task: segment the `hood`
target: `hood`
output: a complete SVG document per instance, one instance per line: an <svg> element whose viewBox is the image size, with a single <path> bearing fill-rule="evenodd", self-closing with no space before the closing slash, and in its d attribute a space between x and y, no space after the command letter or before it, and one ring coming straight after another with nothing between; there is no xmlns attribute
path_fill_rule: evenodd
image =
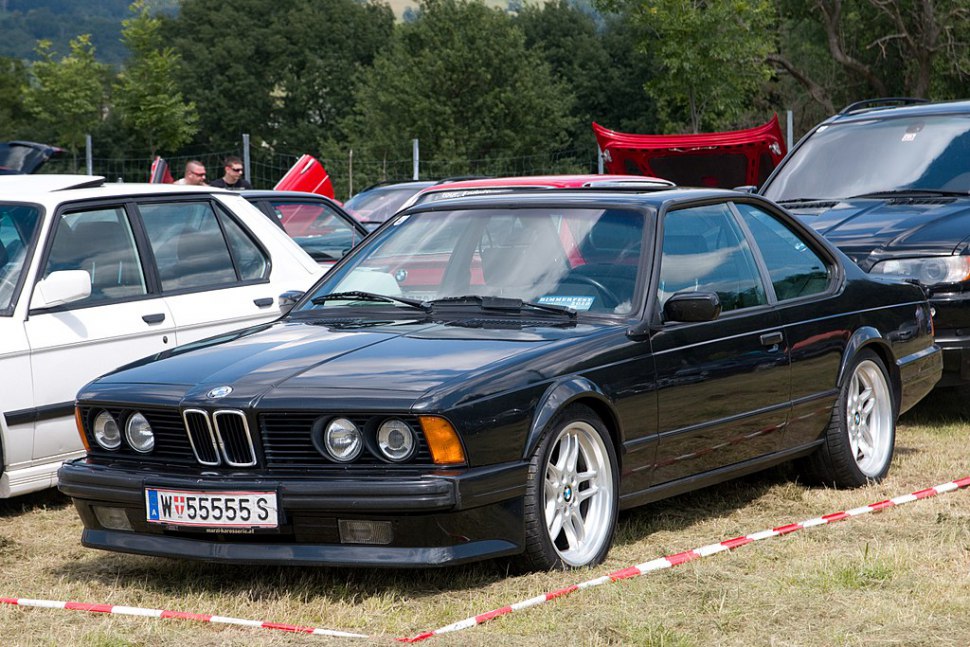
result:
<svg viewBox="0 0 970 647"><path fill-rule="evenodd" d="M225 405L244 406L273 393L282 397L334 397L340 400L362 397L412 401L429 390L449 383L461 384L491 371L513 357L521 356L562 339L588 335L598 327L572 326L566 328L494 329L459 327L442 323L414 322L349 325L331 325L293 320L280 322L223 337L192 344L122 368L91 383L78 396L83 399L102 389L115 392L122 385L144 384L167 394L204 399L212 388L231 386L231 395L225 397Z"/></svg>
<svg viewBox="0 0 970 647"><path fill-rule="evenodd" d="M970 198L931 197L925 198L899 198L889 199L863 199L808 203L787 208L838 247L864 269L868 269L874 261L890 256L951 255L963 247L963 242L970 234Z"/></svg>

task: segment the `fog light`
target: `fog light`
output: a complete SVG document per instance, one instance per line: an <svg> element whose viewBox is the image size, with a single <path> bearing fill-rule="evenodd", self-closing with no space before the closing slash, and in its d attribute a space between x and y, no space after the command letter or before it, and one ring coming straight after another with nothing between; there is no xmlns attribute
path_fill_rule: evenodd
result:
<svg viewBox="0 0 970 647"><path fill-rule="evenodd" d="M97 506L93 506L94 513L98 521L104 528L114 530L124 530L131 531L132 527L129 521L125 509L121 508Z"/></svg>
<svg viewBox="0 0 970 647"><path fill-rule="evenodd" d="M383 545L390 544L393 538L391 522L387 521L345 520L338 520L338 524L341 544L364 544Z"/></svg>

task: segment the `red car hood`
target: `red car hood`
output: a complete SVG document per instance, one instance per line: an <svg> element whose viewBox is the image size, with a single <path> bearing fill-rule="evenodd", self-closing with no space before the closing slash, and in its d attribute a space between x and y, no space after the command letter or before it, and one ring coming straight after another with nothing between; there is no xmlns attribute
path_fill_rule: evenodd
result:
<svg viewBox="0 0 970 647"><path fill-rule="evenodd" d="M682 135L651 135L623 133L607 129L596 123L592 125L599 146L603 154L607 172L617 174L625 173L658 177L672 181L681 186L732 188L744 185L760 186L786 153L786 147L776 114L769 122L757 127L744 130Z"/></svg>

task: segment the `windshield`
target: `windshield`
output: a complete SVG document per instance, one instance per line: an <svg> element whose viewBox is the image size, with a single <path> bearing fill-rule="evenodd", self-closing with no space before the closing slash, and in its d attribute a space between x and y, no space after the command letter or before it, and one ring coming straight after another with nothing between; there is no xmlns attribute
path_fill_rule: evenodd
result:
<svg viewBox="0 0 970 647"><path fill-rule="evenodd" d="M32 248L35 231L41 215L36 207L22 205L0 204L0 314L11 314L26 262Z"/></svg>
<svg viewBox="0 0 970 647"><path fill-rule="evenodd" d="M803 199L836 199L888 191L917 190L956 192L970 192L970 115L929 115L903 118L887 118L822 126L793 153L764 192L765 196L776 201Z"/></svg>
<svg viewBox="0 0 970 647"><path fill-rule="evenodd" d="M409 183L384 186L365 190L357 194L344 203L344 208L356 217L360 222L382 223L398 212L409 198L422 189L433 184L429 183Z"/></svg>
<svg viewBox="0 0 970 647"><path fill-rule="evenodd" d="M636 211L607 209L581 208L573 209L482 209L426 212L403 216L362 246L348 264L331 273L300 310L331 309L352 306L414 308L414 303L457 304L481 303L477 297L491 297L602 314L631 314L638 302L644 215ZM374 295L392 297L394 301L374 299ZM362 292L369 296L354 298Z"/></svg>

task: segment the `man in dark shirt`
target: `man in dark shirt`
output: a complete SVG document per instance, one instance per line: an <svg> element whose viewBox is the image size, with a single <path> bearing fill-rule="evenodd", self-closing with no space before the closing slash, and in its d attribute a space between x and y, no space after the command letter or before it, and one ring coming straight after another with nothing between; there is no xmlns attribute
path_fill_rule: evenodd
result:
<svg viewBox="0 0 970 647"><path fill-rule="evenodd" d="M243 177L244 170L242 162L240 158L235 156L228 156L224 162L224 176L210 182L210 186L232 190L238 190L251 189L252 185Z"/></svg>

